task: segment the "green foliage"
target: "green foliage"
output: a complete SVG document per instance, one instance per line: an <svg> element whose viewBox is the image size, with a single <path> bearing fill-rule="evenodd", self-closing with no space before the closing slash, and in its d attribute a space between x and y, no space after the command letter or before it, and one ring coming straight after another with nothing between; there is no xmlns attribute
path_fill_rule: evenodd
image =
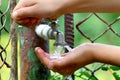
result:
<svg viewBox="0 0 120 80"><path fill-rule="evenodd" d="M116 66L110 66L110 69L114 70L112 71L116 71L120 70L120 67Z"/></svg>
<svg viewBox="0 0 120 80"><path fill-rule="evenodd" d="M112 65L110 66L106 65L101 68L103 71L113 70L114 71L119 71L120 69L120 67Z"/></svg>
<svg viewBox="0 0 120 80"><path fill-rule="evenodd" d="M103 71L107 71L112 70L113 73L112 74L115 80L120 80L120 77L117 72L120 70L120 67L112 65L110 65L112 66L106 65L101 68Z"/></svg>
<svg viewBox="0 0 120 80"><path fill-rule="evenodd" d="M48 80L65 80L65 77L64 77L58 73L53 73L51 70L51 75L50 75Z"/></svg>
<svg viewBox="0 0 120 80"><path fill-rule="evenodd" d="M103 66L101 69L104 71L108 71L109 69L109 67L107 66Z"/></svg>
<svg viewBox="0 0 120 80"><path fill-rule="evenodd" d="M88 71L84 71L83 73L82 71L80 76L84 76L89 78L91 76L89 72Z"/></svg>
<svg viewBox="0 0 120 80"><path fill-rule="evenodd" d="M114 71L113 75L115 79L116 80L120 80L120 76L115 72Z"/></svg>

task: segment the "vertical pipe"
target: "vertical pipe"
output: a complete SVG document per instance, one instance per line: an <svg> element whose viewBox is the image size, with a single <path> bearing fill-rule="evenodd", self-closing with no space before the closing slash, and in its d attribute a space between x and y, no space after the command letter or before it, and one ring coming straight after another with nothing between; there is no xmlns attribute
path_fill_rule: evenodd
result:
<svg viewBox="0 0 120 80"><path fill-rule="evenodd" d="M69 13L71 14L66 14L65 17L65 40L70 47L73 48L74 46L74 25L73 14ZM72 80L74 80L74 75L72 73L71 77L72 75Z"/></svg>
<svg viewBox="0 0 120 80"><path fill-rule="evenodd" d="M20 52L21 58L21 80L47 80L50 73L48 69L44 67L44 66L39 60L35 54L34 49L34 48L38 46L45 50L46 52L50 51L48 49L48 41L46 41L41 38L37 36L36 35L34 31L33 30L21 27L22 30L20 30L20 38L21 36L20 40L21 48Z"/></svg>
<svg viewBox="0 0 120 80"><path fill-rule="evenodd" d="M74 46L74 25L73 14L66 14L65 17L65 40L72 49Z"/></svg>
<svg viewBox="0 0 120 80"><path fill-rule="evenodd" d="M18 68L17 64L18 66L17 52L17 25L11 18L11 36L12 34L11 39L12 39L11 42L11 55L12 63L11 70L11 74L10 78L12 78L12 80L18 80ZM11 0L10 5L10 11L12 12L16 4L16 0Z"/></svg>

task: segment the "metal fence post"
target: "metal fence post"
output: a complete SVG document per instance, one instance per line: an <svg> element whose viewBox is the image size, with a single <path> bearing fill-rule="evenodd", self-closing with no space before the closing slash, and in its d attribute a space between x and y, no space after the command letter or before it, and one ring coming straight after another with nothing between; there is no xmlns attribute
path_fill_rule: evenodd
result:
<svg viewBox="0 0 120 80"><path fill-rule="evenodd" d="M18 60L17 56L18 58L17 53L18 53L17 46L18 46L17 43L17 38L18 40L17 35L17 25L11 18L11 31L10 36L11 34L10 38L11 36L11 58L12 62L11 69L11 73L10 78L13 80L18 80ZM10 3L10 8L11 14L16 4L16 0L11 0Z"/></svg>
<svg viewBox="0 0 120 80"><path fill-rule="evenodd" d="M68 13L70 14L65 14L65 40L70 47L73 48L74 48L74 21L73 17L74 17L72 13ZM74 78L74 74L70 75L72 76L72 80L76 79Z"/></svg>
<svg viewBox="0 0 120 80"><path fill-rule="evenodd" d="M21 43L20 41L21 45L20 55L21 57L21 80L47 80L50 73L48 69L44 67L44 66L39 60L35 54L34 49L34 48L38 46L45 50L47 53L48 51L48 41L46 41L41 38L37 37L34 31L30 29L24 28L26 27L21 27L20 33L21 37L20 39Z"/></svg>

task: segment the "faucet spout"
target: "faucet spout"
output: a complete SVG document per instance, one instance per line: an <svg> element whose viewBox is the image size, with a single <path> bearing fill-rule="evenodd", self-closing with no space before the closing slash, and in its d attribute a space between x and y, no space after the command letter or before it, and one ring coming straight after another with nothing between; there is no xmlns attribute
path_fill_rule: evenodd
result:
<svg viewBox="0 0 120 80"><path fill-rule="evenodd" d="M57 32L56 36L55 37L55 41L54 45L57 46L59 45L64 46L68 44L65 42L64 36L62 32Z"/></svg>
<svg viewBox="0 0 120 80"><path fill-rule="evenodd" d="M65 41L65 38L63 33L61 32L63 31L59 31L57 28L57 22L53 21L53 22L50 23L52 24L48 24L44 23L46 24L41 24L38 26L37 26L35 30L36 34L44 39L48 39L46 40L50 39L54 39L55 40L54 45L55 49L54 54L49 57L52 58L61 58L60 55L61 54L65 53L66 48L67 49L70 49L69 52L71 49Z"/></svg>

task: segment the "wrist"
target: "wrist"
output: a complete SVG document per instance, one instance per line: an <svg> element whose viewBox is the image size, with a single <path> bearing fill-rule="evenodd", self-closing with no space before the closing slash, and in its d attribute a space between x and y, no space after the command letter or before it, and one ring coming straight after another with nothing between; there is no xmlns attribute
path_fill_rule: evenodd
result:
<svg viewBox="0 0 120 80"><path fill-rule="evenodd" d="M54 7L52 8L55 8L55 11L53 12L57 13L55 14L59 16L67 13L72 13L69 11L71 11L70 7L71 9L71 5L73 7L71 3L73 2L69 0L55 0L54 3Z"/></svg>
<svg viewBox="0 0 120 80"><path fill-rule="evenodd" d="M62 0L62 2L61 0L58 8L58 12L62 14L70 13L70 12L71 8L70 10L71 6L70 8L71 2L70 0ZM73 7L73 6L72 5L72 7Z"/></svg>
<svg viewBox="0 0 120 80"><path fill-rule="evenodd" d="M94 44L92 43L85 43L82 45L84 49L83 48L84 52L83 50L83 54L85 57L87 65L88 64L95 62L96 62L95 55Z"/></svg>
<svg viewBox="0 0 120 80"><path fill-rule="evenodd" d="M108 53L105 51L110 51L106 49L109 49L107 45L96 43L91 43L89 46L90 46L89 50L90 49L93 60L93 62L97 62L108 63L104 61L106 61L104 58L108 56L103 54Z"/></svg>
<svg viewBox="0 0 120 80"><path fill-rule="evenodd" d="M51 13L49 18L51 19L55 19L61 16L62 14L63 16L63 14L62 10L63 12L62 8L63 6L62 5L64 2L60 0L50 0L52 1L48 4L52 4L50 6L50 13Z"/></svg>
<svg viewBox="0 0 120 80"><path fill-rule="evenodd" d="M75 58L79 60L76 60L76 62L80 68L81 67L87 65L91 63L95 62L94 51L93 47L95 47L91 44L93 43L83 43L85 44L81 44L81 45L77 47L73 50L75 55L78 56Z"/></svg>

